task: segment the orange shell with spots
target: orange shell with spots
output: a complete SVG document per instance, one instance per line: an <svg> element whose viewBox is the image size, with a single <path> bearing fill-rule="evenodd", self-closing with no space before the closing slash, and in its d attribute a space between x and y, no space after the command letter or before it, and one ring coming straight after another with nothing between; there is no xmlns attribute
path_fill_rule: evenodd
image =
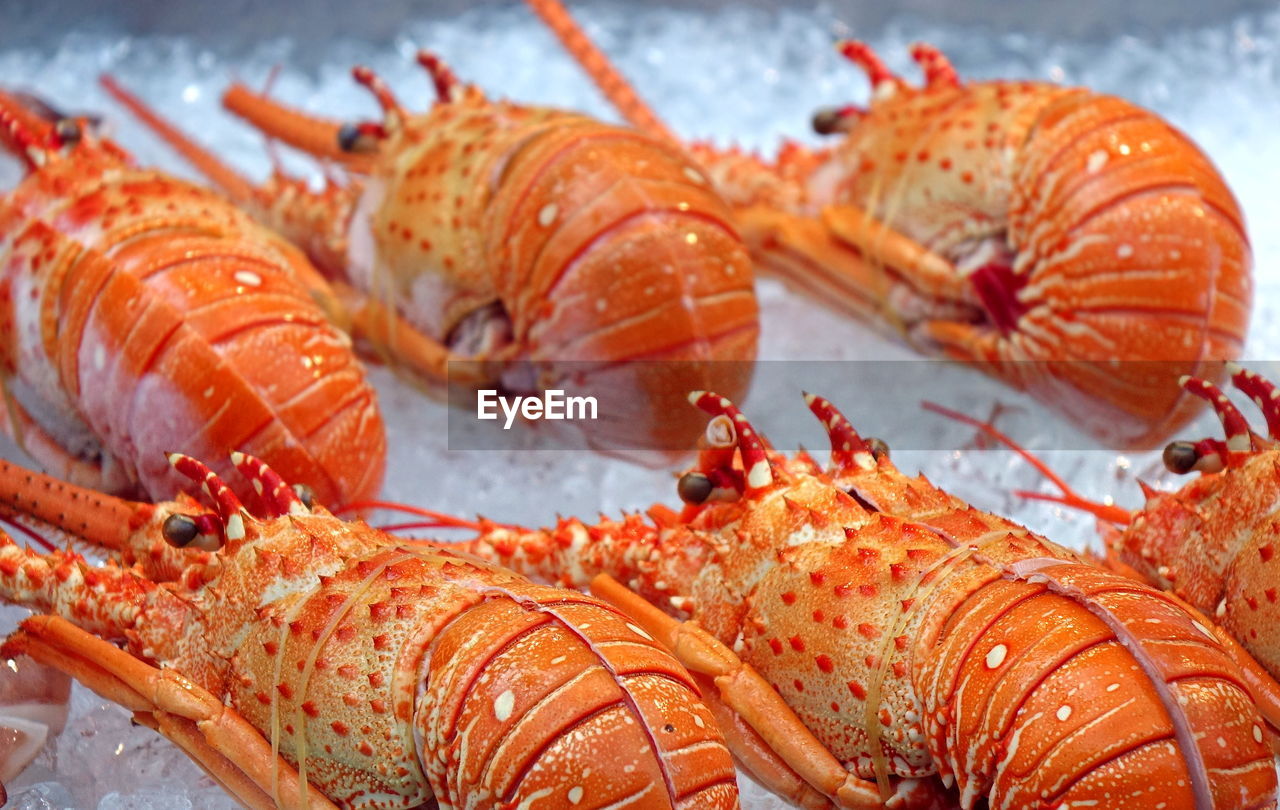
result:
<svg viewBox="0 0 1280 810"><path fill-rule="evenodd" d="M736 420L738 448L712 443L690 473L720 482L719 495L676 515L655 506L652 521L637 516L587 526L573 519L543 532L491 527L467 547L487 558L563 584L585 585L601 572L611 575L664 612L697 623L761 675L840 766L888 796L906 780L940 777L962 807L1106 806L1150 810L1166 807L1236 808L1274 806L1277 782L1265 721L1236 659L1196 617L1164 593L1084 562L1074 553L996 515L977 510L924 480L902 475L885 454L875 453L826 401L813 398L815 412L833 436L833 467L824 470L804 453L791 458L765 450L743 416L721 399ZM778 707L743 708L741 718L757 729L778 723ZM767 458L768 472L746 474Z"/></svg>
<svg viewBox="0 0 1280 810"><path fill-rule="evenodd" d="M588 595L545 586L466 555L418 541L406 542L303 504L282 479L252 457L237 457L236 466L268 495L252 516L204 466L181 459L212 492L219 509L212 515L191 499L148 505L117 500L0 463L0 498L40 525L49 525L115 552L116 563L92 568L75 552L36 553L0 534L0 598L54 615L29 619L3 649L6 656L25 651L122 701L145 722L173 738L253 810L298 805L298 785L310 785L312 808L414 809L429 804L485 809L627 805L660 810L736 810L737 792L731 757L688 672L616 609ZM174 547L167 526L174 514L199 517L219 551ZM156 683L186 683L177 706ZM212 714L184 736L181 718ZM108 671L123 681L103 691ZM125 644L118 649L89 636Z"/></svg>
<svg viewBox="0 0 1280 810"><path fill-rule="evenodd" d="M0 93L0 111L12 150L33 162L28 176L0 200L0 359L8 398L3 427L39 462L62 475L108 491L171 497L185 481L173 475L163 453L176 450L198 452L227 470L226 454L235 449L256 453L333 505L374 496L381 485L386 443L375 394L347 339L317 301L332 301L332 294L302 254L214 193L157 172L136 168L118 148L87 131L72 145L47 141L50 124L27 113L18 99Z"/></svg>
<svg viewBox="0 0 1280 810"><path fill-rule="evenodd" d="M692 149L733 211L734 222L758 265L905 338L926 353L973 363L989 374L1030 394L1100 439L1126 446L1150 446L1191 418L1197 404L1173 385L1181 375L1213 375L1214 363L1240 356L1252 307L1252 255L1240 208L1215 166L1189 138L1160 117L1119 98L1042 82L964 82L944 54L923 42L911 47L926 81L917 87L892 72L866 43L847 40L837 46L871 81L870 104L821 110L814 118L815 130L841 138L833 147L818 150L786 142L775 161L703 144ZM527 1L626 119L658 137L674 137L558 0Z"/></svg>
<svg viewBox="0 0 1280 810"><path fill-rule="evenodd" d="M270 135L346 168L344 183L316 192L278 172L262 187L253 187L116 85L107 88L241 204L308 252L322 270L350 290L356 330L413 376L427 383L459 382L526 393L556 388L597 396L602 403L592 432L614 449L683 449L693 428L680 404L688 390L714 385L732 393L744 393L750 379L759 329L751 260L726 207L701 169L669 140L559 110L490 100L475 87L462 85L436 57L423 51L418 58L436 80L439 99L426 113L409 113L370 70L355 68L356 78L370 87L384 109L382 122L341 125L295 111L237 85L223 97L228 109Z"/></svg>
<svg viewBox="0 0 1280 810"><path fill-rule="evenodd" d="M954 264L975 286L958 294L982 316L978 332L956 337L953 354L1007 365L992 368L1103 438L1127 444L1151 444L1187 421L1197 404L1174 384L1182 374L1204 375L1215 361L1236 359L1242 350L1252 305L1252 255L1239 205L1214 165L1188 137L1156 115L1120 98L1037 82L973 82L953 86L940 82L920 88L883 84L869 108L811 177L836 177L831 195L808 203L852 204ZM951 331L929 327L913 314L898 315L885 300L885 319L900 322L918 340L949 354ZM1012 274L988 293L977 292L983 262L1006 262Z"/></svg>

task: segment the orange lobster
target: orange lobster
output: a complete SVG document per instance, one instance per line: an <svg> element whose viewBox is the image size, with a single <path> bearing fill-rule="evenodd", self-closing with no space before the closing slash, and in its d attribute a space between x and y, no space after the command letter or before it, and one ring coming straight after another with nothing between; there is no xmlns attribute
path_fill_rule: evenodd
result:
<svg viewBox="0 0 1280 810"><path fill-rule="evenodd" d="M542 586L466 555L396 540L361 523L347 523L304 501L261 461L236 453L232 463L263 494L261 511L252 516L212 470L186 456L171 455L173 468L199 484L216 508L212 514L191 499L153 505L121 501L0 463L0 500L7 510L116 552L121 560L94 568L73 552L34 553L0 534L0 597L46 614L27 619L2 648L5 656L23 653L72 675L178 744L247 807L473 808L622 807L698 810L739 806L731 757L689 674L641 628L611 606L583 594Z"/></svg>
<svg viewBox="0 0 1280 810"><path fill-rule="evenodd" d="M924 351L971 362L1015 388L1025 390L1100 438L1129 445L1150 445L1190 418L1196 401L1170 384L1182 374L1209 374L1206 362L1237 358L1241 351L1252 305L1251 253L1238 203L1210 161L1187 137L1154 114L1116 97L1038 82L962 82L946 57L928 45L916 45L911 53L925 73L925 86L915 88L891 72L865 43L843 42L840 51L864 70L873 85L870 106L821 111L814 128L843 136L837 147L818 150L787 142L776 162L707 146L693 148L734 210L735 220L757 263L890 328ZM528 0L631 123L659 134L667 131L556 0Z"/></svg>
<svg viewBox="0 0 1280 810"><path fill-rule="evenodd" d="M53 121L16 96L0 92L0 140L28 165L29 175L0 201L0 367L7 395L0 423L34 459L60 476L105 491L171 497L184 481L155 459L176 448L222 457L231 448L253 450L333 504L376 495L384 468L385 440L376 398L345 334L332 325L320 303L333 304L328 288L301 253L213 193L160 173L137 168L117 145L96 136L83 121L63 118Z"/></svg>
<svg viewBox="0 0 1280 810"><path fill-rule="evenodd" d="M1202 473L1200 477L1173 492L1160 491L1140 482L1146 502L1141 509L1132 511L1086 499L1011 439L987 425L934 406L930 408L977 426L1027 458L1061 491L1058 495L1019 491L1025 497L1059 503L1096 514L1107 551L1107 563L1113 568L1176 595L1218 622L1266 671L1251 670L1250 677L1280 692L1271 679L1280 677L1280 562L1272 565L1280 548L1280 448L1280 390L1267 380L1234 364L1227 364L1230 380L1263 411L1268 436L1254 434L1243 415L1219 388L1203 380L1189 377L1181 381L1182 389L1212 404L1225 430L1225 440L1173 441L1164 450L1164 463L1173 474Z"/></svg>
<svg viewBox="0 0 1280 810"><path fill-rule="evenodd" d="M236 85L224 95L225 106L271 136L349 169L349 184L316 193L279 172L258 188L231 172L111 81L106 87L240 204L308 250L321 269L348 290L356 328L421 377L526 391L578 385L587 379L591 390L618 392L602 412L611 440L644 447L685 446L688 433L663 420L679 396L711 379L741 393L749 380L758 329L750 258L730 223L731 215L696 165L668 141L566 112L487 100L477 87L462 85L436 57L423 51L418 58L434 80L439 102L425 115L409 115L370 69L355 68L355 78L371 89L383 109L382 122L345 125L310 118Z"/></svg>
<svg viewBox="0 0 1280 810"><path fill-rule="evenodd" d="M464 547L488 559L561 584L585 586L617 605L715 688L703 690L740 760L769 786L795 801L815 806L815 792L842 807L948 807L954 783L961 808L1275 808L1276 772L1256 699L1275 713L1274 694L1251 695L1246 657L1173 597L1082 561L1077 555L995 515L976 510L925 481L899 473L881 442L863 439L828 401L807 397L832 442L832 468L824 471L805 453L789 458L774 452L728 399L701 391L690 398L713 417L697 465L679 480L684 514L656 506L649 514L589 525L570 519L544 532L489 525Z"/></svg>

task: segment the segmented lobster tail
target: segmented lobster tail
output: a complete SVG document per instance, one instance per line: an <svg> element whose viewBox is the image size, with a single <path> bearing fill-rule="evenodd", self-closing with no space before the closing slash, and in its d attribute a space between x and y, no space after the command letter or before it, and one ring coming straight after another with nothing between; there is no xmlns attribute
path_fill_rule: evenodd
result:
<svg viewBox="0 0 1280 810"><path fill-rule="evenodd" d="M88 131L66 130L74 139L59 145L0 205L0 256L5 266L0 320L14 339L6 349L10 432L47 467L75 473L76 482L117 492L144 491L157 498L172 496L186 482L171 472L163 454L177 449L225 463L227 449L240 448L266 459L288 479L310 484L324 503L368 498L380 485L386 443L374 393L346 338L316 301L332 302L333 296L301 253L207 190L157 173L134 168L117 148Z"/></svg>
<svg viewBox="0 0 1280 810"><path fill-rule="evenodd" d="M601 410L611 421L610 436L650 447L655 439L664 449L683 448L698 424L680 402L690 389L713 388L740 397L749 381L758 329L750 259L731 223L731 214L711 188L704 174L669 144L650 136L579 119L533 133L511 157L485 220L484 238L497 260L497 293L508 305L514 335L535 365L565 363L552 376L588 372L591 391L620 394Z"/></svg>
<svg viewBox="0 0 1280 810"><path fill-rule="evenodd" d="M437 799L461 802L467 797L491 794L497 806L510 807L542 797L550 806L595 806L607 795L612 802L650 807L697 808L736 806L735 774L729 752L716 732L712 715L698 700L693 680L649 636L612 609L588 597L548 588L530 587L519 594L498 592L455 618L437 637L426 667L425 699L415 720ZM688 711L670 712L672 705L688 705ZM636 751L652 751L651 755L635 761Z"/></svg>
<svg viewBox="0 0 1280 810"><path fill-rule="evenodd" d="M918 680L925 703L924 725L943 775L954 775L965 809L987 796L991 807L1248 808L1273 806L1274 766L1262 723L1233 663L1206 629L1167 597L1108 572L1064 560L1030 559L1011 566L1018 579L994 578L971 593L953 614L919 666Z"/></svg>
<svg viewBox="0 0 1280 810"><path fill-rule="evenodd" d="M1185 374L1221 376L1204 361L1239 357L1249 321L1252 297L1251 254L1242 214L1232 193L1207 157L1183 134L1157 116L1119 98L1079 90L1060 95L1040 112L1012 176L1008 241L1016 252L1015 273L1027 273L1020 299L1027 308L1019 320L1020 343L1031 360L1048 362L1060 392L1039 381L1049 399L1085 390L1135 426L1149 425L1148 436L1160 438L1188 419L1198 403L1170 383ZM1101 369L1100 361L1141 359Z"/></svg>

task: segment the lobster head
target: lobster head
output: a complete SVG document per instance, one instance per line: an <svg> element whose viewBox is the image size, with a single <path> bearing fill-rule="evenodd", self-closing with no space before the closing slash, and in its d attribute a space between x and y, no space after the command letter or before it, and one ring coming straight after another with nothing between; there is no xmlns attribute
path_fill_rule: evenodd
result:
<svg viewBox="0 0 1280 810"><path fill-rule="evenodd" d="M784 510L804 509L803 522L832 523L852 530L873 514L885 512L901 515L952 505L951 497L919 480L905 477L892 462L887 445L878 438L863 438L832 402L806 392L804 400L826 430L831 444L830 463L826 470L804 451L789 457L775 451L729 399L713 392L698 391L689 395L690 402L713 416L707 427L697 463L678 480L678 493L687 506L683 520L703 528L722 528L740 521L769 502L776 507L779 493Z"/></svg>
<svg viewBox="0 0 1280 810"><path fill-rule="evenodd" d="M0 90L0 142L8 152L21 159L29 170L33 171L75 153L78 161L97 159L109 164L129 161L129 155L113 142L100 134L100 118L86 114L67 114L36 95L14 90Z"/></svg>

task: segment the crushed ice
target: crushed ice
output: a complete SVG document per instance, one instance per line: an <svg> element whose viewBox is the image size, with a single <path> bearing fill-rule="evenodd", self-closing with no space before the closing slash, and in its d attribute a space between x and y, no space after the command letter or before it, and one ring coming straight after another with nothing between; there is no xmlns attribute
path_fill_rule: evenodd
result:
<svg viewBox="0 0 1280 810"><path fill-rule="evenodd" d="M410 108L429 104L428 84L410 58L418 45L436 49L466 79L497 95L613 116L593 88L523 8L475 9L451 20L410 22L394 48L347 41L329 43L320 69L306 73L289 68L302 45L290 40L267 40L236 64L180 39L122 39L68 32L56 52L0 51L0 74L5 85L29 88L69 110L103 112L110 118L120 141L146 163L190 175L185 166L108 102L95 85L96 74L108 70L238 165L262 177L268 166L260 139L218 109L219 90L233 77L260 84L275 65L284 65L271 90L283 100L334 116L372 116L372 102L350 79L349 66L360 61L380 70ZM1150 107L1187 131L1219 165L1247 212L1256 256L1257 302L1246 358L1273 358L1280 349L1280 243L1274 187L1280 172L1280 143L1273 128L1280 119L1280 10L1146 39L1128 36L1087 44L992 32L990 27L944 27L905 21L888 24L872 41L891 67L914 77L906 46L923 38L949 52L965 77L1036 78L1091 86ZM859 34L855 22L824 6L813 12L724 7L713 14L633 6L587 7L578 7L587 27L677 132L771 150L782 136L810 139L806 124L815 107L867 98L864 78L829 48L833 35ZM548 500L562 513L586 516L675 499L668 474L582 454L449 451L443 406L375 370L392 437L386 496L418 504L512 521L546 523L553 519ZM68 728L11 787L12 807L30 810L57 808L221 808L235 805L176 749L145 728L131 727L127 714L77 687ZM1021 502L1008 494L1012 489L1041 487L1033 471L1007 453L963 448L949 453L901 453L896 458L906 470L918 465L932 478L978 505L1012 515L1062 542L1080 545L1092 538L1092 520L1050 505ZM774 359L830 359L909 355L851 321L765 279L760 286L763 315L762 355ZM1087 495L1137 505L1136 477L1167 484L1156 453L1119 457L1096 452L1055 452L1047 460ZM745 786L745 808L782 807L754 786ZM5 629L22 613L9 608L0 617ZM307 163L288 164L319 177Z"/></svg>

